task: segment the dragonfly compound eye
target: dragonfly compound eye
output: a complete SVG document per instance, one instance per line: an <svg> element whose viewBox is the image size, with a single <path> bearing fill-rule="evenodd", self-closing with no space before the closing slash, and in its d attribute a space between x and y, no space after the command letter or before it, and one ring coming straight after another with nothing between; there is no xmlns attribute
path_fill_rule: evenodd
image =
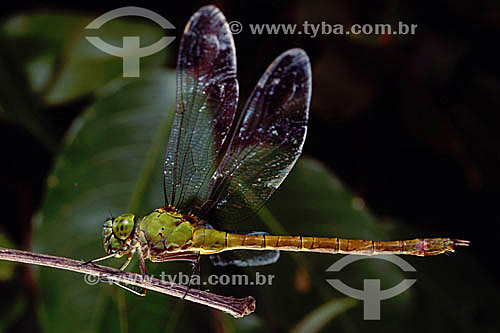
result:
<svg viewBox="0 0 500 333"><path fill-rule="evenodd" d="M112 233L112 219L107 219L109 220L106 220L103 226L102 235L103 239L106 240Z"/></svg>
<svg viewBox="0 0 500 333"><path fill-rule="evenodd" d="M135 216L132 214L124 214L114 219L112 227L113 233L118 239L122 240L126 240L130 235L134 229L135 222L134 224Z"/></svg>

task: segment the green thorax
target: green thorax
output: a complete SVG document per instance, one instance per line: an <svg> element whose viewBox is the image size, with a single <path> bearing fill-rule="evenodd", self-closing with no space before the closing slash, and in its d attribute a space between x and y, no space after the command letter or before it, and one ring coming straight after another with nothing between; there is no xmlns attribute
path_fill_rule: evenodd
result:
<svg viewBox="0 0 500 333"><path fill-rule="evenodd" d="M191 215L183 214L171 207L166 207L157 209L151 213L143 217L140 222L137 231L138 239L142 247L152 256L158 255L163 252L195 251L206 252L204 251L222 250L224 246L224 240L225 232L223 232L212 229L207 225L197 220L197 218Z"/></svg>

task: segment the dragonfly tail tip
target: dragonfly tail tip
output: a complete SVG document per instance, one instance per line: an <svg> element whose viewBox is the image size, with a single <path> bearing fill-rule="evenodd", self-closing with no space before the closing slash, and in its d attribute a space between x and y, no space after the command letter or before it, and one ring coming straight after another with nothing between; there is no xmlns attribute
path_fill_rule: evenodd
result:
<svg viewBox="0 0 500 333"><path fill-rule="evenodd" d="M452 240L455 246L470 246L470 241L466 240L454 239Z"/></svg>

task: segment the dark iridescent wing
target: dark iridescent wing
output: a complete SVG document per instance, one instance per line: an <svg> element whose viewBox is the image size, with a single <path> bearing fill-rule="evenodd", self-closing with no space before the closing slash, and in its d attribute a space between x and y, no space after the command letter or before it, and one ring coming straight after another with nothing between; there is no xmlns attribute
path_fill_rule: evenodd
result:
<svg viewBox="0 0 500 333"><path fill-rule="evenodd" d="M215 6L206 6L197 11L186 25L180 44L177 67L177 91L176 110L170 135L164 168L164 188L166 203L173 205L185 212L190 211L197 213L198 209L208 196L210 181L218 164L217 157L229 132L236 110L238 94L238 85L236 77L236 61L234 43L226 19Z"/></svg>
<svg viewBox="0 0 500 333"><path fill-rule="evenodd" d="M210 257L212 264L216 266L225 266L232 265L242 267L257 266L261 266L270 264L274 263L279 259L280 255L280 251L276 250L265 251L255 250L236 250L230 251L222 252L218 254L212 255ZM253 235L267 235L270 233L262 232L249 232L244 234Z"/></svg>
<svg viewBox="0 0 500 333"><path fill-rule="evenodd" d="M218 227L238 223L258 210L274 192L286 177L300 155L305 138L307 128L308 112L311 94L311 72L309 59L302 49L291 49L279 56L269 67L259 81L248 101L235 128L231 141L213 178L209 198L202 208L200 214Z"/></svg>

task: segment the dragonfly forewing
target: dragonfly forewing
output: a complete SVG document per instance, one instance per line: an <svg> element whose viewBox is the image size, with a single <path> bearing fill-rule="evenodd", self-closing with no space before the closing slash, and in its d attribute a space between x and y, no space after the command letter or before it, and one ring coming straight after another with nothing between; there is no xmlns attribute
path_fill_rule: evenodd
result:
<svg viewBox="0 0 500 333"><path fill-rule="evenodd" d="M188 22L181 40L177 66L177 91L176 110L168 144L164 168L164 188L166 202L181 210L196 213L208 194L210 180L220 160L218 156L231 127L236 110L238 95L238 85L236 77L236 60L234 42L225 18L215 6L206 6L197 11Z"/></svg>

